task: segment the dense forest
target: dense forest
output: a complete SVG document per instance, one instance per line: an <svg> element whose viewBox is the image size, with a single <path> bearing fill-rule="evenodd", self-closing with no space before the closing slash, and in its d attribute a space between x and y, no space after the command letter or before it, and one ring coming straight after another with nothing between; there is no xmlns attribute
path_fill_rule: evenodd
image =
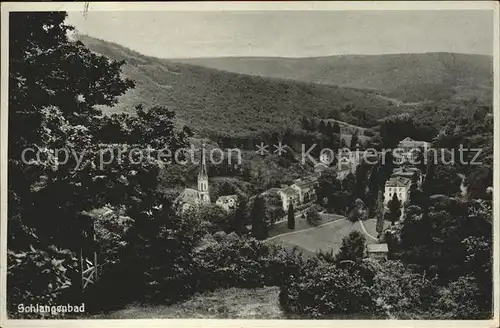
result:
<svg viewBox="0 0 500 328"><path fill-rule="evenodd" d="M492 316L492 202L486 188L492 185L492 108L479 103L465 104L467 111L454 104L436 104L413 115L395 115L402 111L355 90L238 75L185 65L178 66L96 41L92 45L68 38L73 27L65 25L66 13L61 12L11 13L9 59L8 255L7 282L8 310L10 317L27 317L16 312L18 303L60 304L85 302L89 313L105 312L131 303L172 304L189 298L196 293L222 288L276 286L280 288L279 301L285 312L305 318L328 318L341 314L362 314L373 318L478 319ZM235 211L228 214L212 204L197 211L179 212L176 207L176 191L195 177L196 167L165 166L159 161L140 161L124 154L133 147L149 148L153 153L166 146L173 150L187 147L194 137L189 127L199 127L198 136L206 136L223 131L244 138L264 131L273 137L277 125L292 144L300 140L293 131L336 148L343 146L339 125L324 122L328 111L339 110L341 120L347 107L376 113L377 129L370 130L370 142L377 147L389 146L410 135L456 150L462 142L484 149L484 165L474 167L431 164L422 167L427 177L421 190L412 190L409 205L404 208L406 220L379 234L389 246L389 261L363 258L364 236L356 232L346 236L338 254L323 252L306 257L298 250L265 243L269 227L286 213L274 206L275 198L260 193L312 171L312 167L298 163L293 151L284 157L270 155L261 159L253 153L244 153L250 164L209 167L215 194L236 193L243 199ZM380 193L395 164L390 158L383 164L363 165L340 182L334 170L328 170L319 178L317 207L356 220L380 216ZM82 290L78 260L84 240L83 232L88 221L94 223L99 259L99 281ZM72 157L63 163L54 150L62 148L84 155L83 163ZM40 151L41 157L23 161L21 155L27 147ZM103 165L100 155L103 147L120 159ZM462 196L458 172L469 177L468 194ZM109 207L116 215L102 216L91 213ZM293 210L288 211L289 222L293 222ZM368 213L357 210L363 206L369 209ZM154 84L145 80L157 78ZM171 80L160 82L167 75Z"/></svg>

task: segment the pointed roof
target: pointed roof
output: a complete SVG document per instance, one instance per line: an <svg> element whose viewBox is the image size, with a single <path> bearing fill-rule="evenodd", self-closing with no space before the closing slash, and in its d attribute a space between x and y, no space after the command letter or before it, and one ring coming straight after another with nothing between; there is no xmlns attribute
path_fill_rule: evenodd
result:
<svg viewBox="0 0 500 328"><path fill-rule="evenodd" d="M198 176L200 178L208 178L207 170L206 166L205 153L205 148L203 145L200 151L201 155L200 160L200 166Z"/></svg>

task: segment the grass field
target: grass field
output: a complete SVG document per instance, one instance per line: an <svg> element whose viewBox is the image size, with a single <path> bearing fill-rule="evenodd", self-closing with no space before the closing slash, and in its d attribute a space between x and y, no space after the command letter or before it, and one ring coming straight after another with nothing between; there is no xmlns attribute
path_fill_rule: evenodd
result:
<svg viewBox="0 0 500 328"><path fill-rule="evenodd" d="M172 305L131 305L124 309L93 317L101 319L180 319L224 319L228 318L239 319L286 319L285 315L279 305L279 287L264 287L253 289L234 288L217 290L213 292L207 292L196 295L186 301Z"/></svg>
<svg viewBox="0 0 500 328"><path fill-rule="evenodd" d="M295 246L309 253L332 250L338 253L343 238L348 235L351 231L358 231L364 234L366 238L366 244L376 243L377 241L366 235L359 222L353 223L345 219L341 219L313 228L281 235L270 239L268 242L282 245L286 247L291 247ZM377 236L375 219L370 219L363 222L366 230L371 236L375 237Z"/></svg>
<svg viewBox="0 0 500 328"><path fill-rule="evenodd" d="M299 231L302 230L309 229L313 227L307 221L307 220L302 218L302 215L297 215L295 221L295 229L288 229L288 223L286 220L276 223L274 227L269 231L269 237L272 237L286 233ZM340 215L330 214L320 214L320 220L317 225L321 225L326 223L344 218L344 217Z"/></svg>

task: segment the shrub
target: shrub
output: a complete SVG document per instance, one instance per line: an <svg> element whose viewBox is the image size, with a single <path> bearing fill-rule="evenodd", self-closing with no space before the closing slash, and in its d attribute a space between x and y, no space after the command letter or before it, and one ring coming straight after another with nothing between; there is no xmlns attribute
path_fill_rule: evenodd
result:
<svg viewBox="0 0 500 328"><path fill-rule="evenodd" d="M72 297L69 293L80 286L72 286L71 273L77 269L77 260L69 250L63 250L53 246L49 246L47 250L37 249L30 245L30 249L17 252L8 251L8 268L7 272L8 282L7 288L8 302L8 312L14 317L20 314L16 311L19 304L39 304L51 305L60 304L63 297ZM44 314L34 313L30 315L35 318L44 317ZM46 313L52 318L55 317L50 313ZM26 314L22 314L22 318L26 318Z"/></svg>
<svg viewBox="0 0 500 328"><path fill-rule="evenodd" d="M308 261L300 275L295 276L282 286L280 293L280 303L287 312L303 314L317 318L326 317L337 314L349 314L365 312L370 312L374 305L372 299L369 288L365 283L364 279L358 274L345 269L338 268L334 264L320 261Z"/></svg>
<svg viewBox="0 0 500 328"><path fill-rule="evenodd" d="M366 129L363 134L368 137L373 137L375 134L372 130Z"/></svg>
<svg viewBox="0 0 500 328"><path fill-rule="evenodd" d="M318 211L316 207L312 207L311 209L307 211L306 219L309 224L313 226L317 226L321 221L321 218Z"/></svg>
<svg viewBox="0 0 500 328"><path fill-rule="evenodd" d="M194 250L194 261L196 269L196 277L198 282L197 291L212 290L218 288L227 288L234 287L253 288L268 285L280 285L291 277L297 275L303 264L302 254L296 249L289 250L273 245L268 245L253 238L239 237L234 233L224 235L220 234L216 237L208 235L204 239L201 245Z"/></svg>

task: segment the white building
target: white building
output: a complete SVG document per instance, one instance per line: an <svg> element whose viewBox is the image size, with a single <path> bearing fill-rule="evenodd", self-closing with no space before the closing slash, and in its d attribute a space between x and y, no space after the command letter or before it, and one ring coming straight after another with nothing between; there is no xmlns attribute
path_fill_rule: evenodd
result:
<svg viewBox="0 0 500 328"><path fill-rule="evenodd" d="M407 201L409 197L409 193L411 185L411 179L404 177L395 176L388 179L385 185L384 196L384 205L387 206L388 202L396 195L402 205Z"/></svg>
<svg viewBox="0 0 500 328"><path fill-rule="evenodd" d="M292 188L296 190L299 195L299 202L301 203L308 202L312 201L315 197L315 189L317 182L317 178L313 177L305 177L307 178L299 179L295 180L293 185L289 186Z"/></svg>
<svg viewBox="0 0 500 328"><path fill-rule="evenodd" d="M224 209L228 212L235 210L238 204L238 196L236 195L229 195L225 196L221 196L216 200L216 204Z"/></svg>
<svg viewBox="0 0 500 328"><path fill-rule="evenodd" d="M414 140L408 137L403 140L399 142L398 147L397 145L398 151L394 154L396 160L402 163L409 161L414 162L417 158L418 154L422 148L426 150L430 149L431 145L429 142L422 141L418 141Z"/></svg>
<svg viewBox="0 0 500 328"><path fill-rule="evenodd" d="M286 187L279 190L279 195L281 196L283 208L285 212L288 211L290 204L293 204L294 208L298 206L300 201L299 192L295 189L291 187Z"/></svg>

